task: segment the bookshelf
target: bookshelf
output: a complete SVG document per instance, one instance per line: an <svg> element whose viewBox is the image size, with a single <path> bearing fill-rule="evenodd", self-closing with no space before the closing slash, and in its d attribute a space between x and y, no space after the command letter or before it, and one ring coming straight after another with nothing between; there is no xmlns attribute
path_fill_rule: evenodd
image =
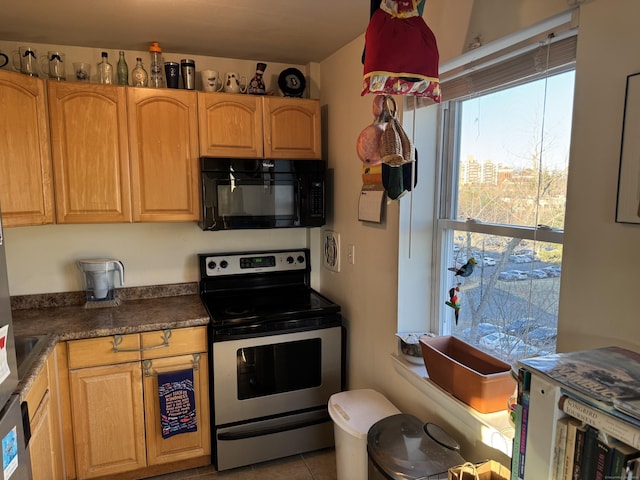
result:
<svg viewBox="0 0 640 480"><path fill-rule="evenodd" d="M620 407L621 403L637 404L637 399L640 395L640 355L630 351L631 358L619 358L619 348L609 360L607 349L559 354L520 361L519 366L519 409L528 408L527 415L520 415L516 420L516 429L512 459L512 480L523 478L527 480L556 480L559 461L569 462L563 447L568 432L558 427L559 420L567 417L579 420L573 424L582 425L585 432L589 432L593 439L593 429L597 430L596 438L607 445L601 446L607 453L598 453L597 446L590 458L594 459L592 469L606 470L612 468L614 451L640 451L640 419L629 415ZM588 477L583 474L580 478L602 478L594 475ZM605 467L596 464L606 462ZM597 353L592 359L592 351ZM589 366L593 360L593 369Z"/></svg>

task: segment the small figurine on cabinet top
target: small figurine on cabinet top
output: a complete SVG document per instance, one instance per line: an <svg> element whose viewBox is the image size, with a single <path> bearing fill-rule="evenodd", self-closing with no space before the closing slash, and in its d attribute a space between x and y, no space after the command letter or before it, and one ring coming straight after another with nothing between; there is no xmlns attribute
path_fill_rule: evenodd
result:
<svg viewBox="0 0 640 480"><path fill-rule="evenodd" d="M267 65L264 63L258 63L256 69L256 74L251 80L248 86L248 93L256 95L266 95L266 90L263 78L264 73Z"/></svg>

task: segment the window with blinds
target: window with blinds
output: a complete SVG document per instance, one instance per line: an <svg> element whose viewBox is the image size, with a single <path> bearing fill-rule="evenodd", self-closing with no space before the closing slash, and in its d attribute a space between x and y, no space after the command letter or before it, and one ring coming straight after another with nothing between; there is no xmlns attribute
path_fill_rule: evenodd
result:
<svg viewBox="0 0 640 480"><path fill-rule="evenodd" d="M466 57L440 74L443 101L441 105L440 192L436 218L434 255L438 260L436 288L431 289L441 333L454 335L510 363L528 356L554 352L557 330L565 205L570 143L577 30L571 21L485 54L481 51L466 53Z"/></svg>

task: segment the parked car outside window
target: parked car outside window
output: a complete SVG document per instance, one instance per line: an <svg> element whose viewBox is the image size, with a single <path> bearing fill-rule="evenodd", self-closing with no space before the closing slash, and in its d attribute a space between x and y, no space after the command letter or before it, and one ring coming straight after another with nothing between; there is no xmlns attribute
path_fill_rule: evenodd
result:
<svg viewBox="0 0 640 480"><path fill-rule="evenodd" d="M479 342L480 346L493 350L498 348L507 349L525 343L521 339L515 336L509 335L502 332L496 332L491 334L486 335L480 338Z"/></svg>

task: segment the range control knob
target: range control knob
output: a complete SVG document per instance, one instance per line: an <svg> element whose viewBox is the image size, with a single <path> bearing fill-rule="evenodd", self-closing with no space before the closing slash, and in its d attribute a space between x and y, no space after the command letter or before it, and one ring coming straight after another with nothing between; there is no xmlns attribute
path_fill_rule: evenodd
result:
<svg viewBox="0 0 640 480"><path fill-rule="evenodd" d="M288 256L286 260L289 264L291 264L295 261L294 260L292 256Z"/></svg>
<svg viewBox="0 0 640 480"><path fill-rule="evenodd" d="M223 269L227 268L228 266L228 262L226 260L222 260L220 263L220 267Z"/></svg>
<svg viewBox="0 0 640 480"><path fill-rule="evenodd" d="M216 268L217 265L215 261L209 261L207 265L208 268L212 270Z"/></svg>
<svg viewBox="0 0 640 480"><path fill-rule="evenodd" d="M297 261L300 263L304 263L305 261L305 257L301 255L297 257Z"/></svg>

